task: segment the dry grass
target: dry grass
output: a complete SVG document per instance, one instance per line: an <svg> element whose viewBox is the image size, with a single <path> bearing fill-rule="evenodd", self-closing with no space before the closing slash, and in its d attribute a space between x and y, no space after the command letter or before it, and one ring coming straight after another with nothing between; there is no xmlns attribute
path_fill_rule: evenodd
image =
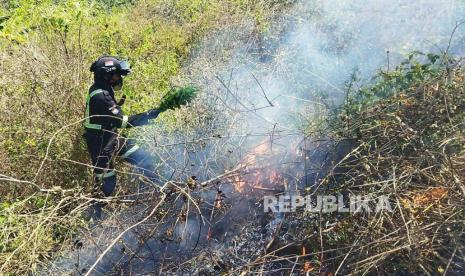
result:
<svg viewBox="0 0 465 276"><path fill-rule="evenodd" d="M406 272L430 275L464 271L465 242L464 229L465 214L463 200L465 193L465 174L463 166L465 159L463 128L465 115L465 75L459 67L452 79L445 73L438 78L417 84L348 117L344 117L346 130L343 135L354 140L354 149L319 183L318 192L366 195L376 198L380 196L389 196L393 212L363 213L342 216L326 214L321 217L334 224L330 227L324 226L317 247L330 252L320 255L321 266L340 273L363 274L373 272L388 274Z"/></svg>

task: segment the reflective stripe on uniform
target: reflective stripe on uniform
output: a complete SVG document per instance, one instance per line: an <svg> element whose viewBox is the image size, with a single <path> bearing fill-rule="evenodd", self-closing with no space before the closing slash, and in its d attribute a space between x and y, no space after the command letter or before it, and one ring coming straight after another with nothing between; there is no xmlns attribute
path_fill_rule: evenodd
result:
<svg viewBox="0 0 465 276"><path fill-rule="evenodd" d="M94 175L98 178L106 178L116 175L116 174L115 170L111 170L111 171L104 173L100 174L96 174Z"/></svg>
<svg viewBox="0 0 465 276"><path fill-rule="evenodd" d="M102 89L98 89L94 91L93 91L89 94L88 95L86 99L86 112L85 114L86 120L84 124L85 128L100 130L102 129L102 126L98 124L94 124L90 123L90 116L89 118L90 110L90 99L94 96L98 94L103 93L103 91Z"/></svg>
<svg viewBox="0 0 465 276"><path fill-rule="evenodd" d="M128 116L124 115L123 118L121 128L126 128L128 121Z"/></svg>
<svg viewBox="0 0 465 276"><path fill-rule="evenodd" d="M133 147L128 150L120 157L125 158L126 158L130 156L132 154L139 149L139 146L138 145L134 145Z"/></svg>

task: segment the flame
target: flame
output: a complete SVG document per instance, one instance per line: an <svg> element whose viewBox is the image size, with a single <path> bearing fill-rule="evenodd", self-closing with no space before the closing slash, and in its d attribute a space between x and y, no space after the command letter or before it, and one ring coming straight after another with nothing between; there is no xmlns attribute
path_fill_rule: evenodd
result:
<svg viewBox="0 0 465 276"><path fill-rule="evenodd" d="M211 231L211 227L208 228L207 236L206 237L207 241L210 241L212 233Z"/></svg>
<svg viewBox="0 0 465 276"><path fill-rule="evenodd" d="M251 166L256 164L258 157L266 154L269 149L269 144L267 140L263 140L259 145L255 147L245 156L240 164L236 168L243 166ZM249 181L246 177L240 176L234 176L233 181L234 189L240 193L244 193L248 183L256 183L261 180L260 172L253 172L253 178L256 181Z"/></svg>
<svg viewBox="0 0 465 276"><path fill-rule="evenodd" d="M255 147L244 157L242 161L237 168L240 166L246 166L246 173L242 175L233 176L232 181L235 190L239 193L245 193L247 187L262 188L270 188L284 181L283 176L275 169L269 168L272 167L265 166L265 168L260 168L256 166L260 158L271 154L271 145L268 139L265 139Z"/></svg>
<svg viewBox="0 0 465 276"><path fill-rule="evenodd" d="M235 176L233 182L234 188L237 192L242 193L245 191L246 183L245 179L244 181L240 176Z"/></svg>
<svg viewBox="0 0 465 276"><path fill-rule="evenodd" d="M309 261L305 261L303 269L303 271L309 273L307 272L312 272L315 268Z"/></svg>
<svg viewBox="0 0 465 276"><path fill-rule="evenodd" d="M260 187L262 185L263 181L263 176L261 171L257 171L253 174L254 180L253 186L254 185L256 187Z"/></svg>
<svg viewBox="0 0 465 276"><path fill-rule="evenodd" d="M270 179L269 179L271 183L273 183L282 182L283 178L281 174L279 174L276 170L272 170L270 175Z"/></svg>
<svg viewBox="0 0 465 276"><path fill-rule="evenodd" d="M282 175L278 171L273 169L265 168L266 169L256 170L252 173L244 175L234 177L233 182L235 190L240 193L244 193L247 187L251 187L259 189L269 189L274 187L277 185L281 185L284 183L284 179Z"/></svg>
<svg viewBox="0 0 465 276"><path fill-rule="evenodd" d="M254 148L245 156L243 164L250 165L256 164L257 160L257 156L261 156L266 154L266 153L269 149L268 142L263 142Z"/></svg>

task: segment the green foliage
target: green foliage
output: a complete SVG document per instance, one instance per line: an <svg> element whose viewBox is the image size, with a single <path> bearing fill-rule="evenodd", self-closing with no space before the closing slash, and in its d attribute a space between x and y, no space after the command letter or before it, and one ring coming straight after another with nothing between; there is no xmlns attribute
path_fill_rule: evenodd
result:
<svg viewBox="0 0 465 276"><path fill-rule="evenodd" d="M107 1L86 1L70 0L64 1L44 0L38 1L19 0L7 2L3 7L0 23L0 50L7 55L2 56L1 94L10 99L8 103L0 101L0 124L6 127L0 132L2 149L0 154L1 162L8 165L5 169L10 175L24 179L31 179L47 150L50 137L65 124L76 122L84 115L83 102L92 78L87 68L93 60L104 53L117 55L130 59L134 73L126 78L123 93L128 97L123 109L128 114L140 113L158 106L162 98L174 84L173 79L184 79L182 68L190 53L205 32L227 23L224 18L241 21L243 17L263 18L257 24L268 19L281 4L264 1L207 1L203 0L189 1L123 1L119 3ZM49 149L50 156L76 160L84 163L88 162L85 151L81 144L80 125L76 124L66 128L57 136ZM47 186L76 185L67 182L63 175L76 178L79 183L87 181L85 170L68 170L71 166L55 165L47 162L47 171L55 173L56 177L45 176L36 180ZM173 114L164 114L160 119L169 122L176 121Z"/></svg>
<svg viewBox="0 0 465 276"><path fill-rule="evenodd" d="M123 110L128 114L143 112L158 106L161 98L172 87L172 78L182 75L182 66L196 42L204 32L213 27L220 15L220 1L121 1L125 3L110 5L110 1L79 1L75 0L59 1L47 0L37 1L20 0L4 5L1 15L0 50L9 56L2 56L2 95L9 99L8 103L0 101L0 122L2 126L0 142L2 149L0 153L1 162L8 165L3 168L8 175L28 179L34 177L40 158L44 156L53 133L66 124L77 121L84 115L83 102L92 78L87 68L94 59L104 53L117 55L128 58L133 65L134 73L126 79L124 90L128 100ZM85 148L81 146L80 125L76 124L65 129L55 139L50 149L50 156L87 163ZM67 183L67 177L85 181L83 169L69 170L69 166L58 165L54 168L47 167L47 171L55 173L56 177L45 176L39 179L44 186L71 186L77 183Z"/></svg>
<svg viewBox="0 0 465 276"><path fill-rule="evenodd" d="M123 109L128 114L143 112L160 105L164 94L172 95L162 101L166 107L180 105L190 100L195 94L195 89L187 87L175 91L181 91L173 97L171 87L185 85L190 82L182 70L196 44L207 31L229 24L233 26L245 20L254 19L260 29L265 29L267 22L282 5L276 1L198 0L140 0L91 0L87 1L73 0L58 1L54 0L9 0L0 3L0 94L0 173L22 182L6 181L0 187L1 200L0 221L0 263L5 265L5 271L20 275L35 273L38 261L53 255L53 248L64 241L67 231L79 222L79 214L67 212L82 203L82 199L65 198L46 198L36 187L45 189L53 187L89 192L93 189L90 170L86 165L90 162L82 136L82 123L86 93L92 82L92 76L88 69L91 63L102 54L117 55L128 59L131 63L134 73L126 78L123 93L128 97ZM158 123L169 125L172 131L184 122L194 121L199 113L208 114L209 110L195 110L182 109L178 112L166 112L158 119ZM66 208L54 208L66 203Z"/></svg>
<svg viewBox="0 0 465 276"><path fill-rule="evenodd" d="M348 90L345 102L340 106L332 109L332 115L329 121L331 128L343 136L347 136L346 130L354 125L352 124L357 124L358 114L373 107L378 102L389 98L395 96L400 92L418 85L435 79L442 74L453 59L450 57L445 58L440 55L432 53L426 54L418 51L414 51L407 55L405 60L392 71L380 71L372 80L372 84L364 86L356 90L352 90L353 84L359 81L355 72L348 83ZM371 126L375 126L378 122L374 121L370 121ZM444 60L447 60L446 65Z"/></svg>
<svg viewBox="0 0 465 276"><path fill-rule="evenodd" d="M180 11L180 18L185 21L195 22L201 19L201 17L212 12L216 11L219 7L220 2L203 0L181 0L175 2L175 8Z"/></svg>
<svg viewBox="0 0 465 276"><path fill-rule="evenodd" d="M187 87L178 88L174 88L169 91L163 98L160 104L158 109L161 111L165 111L169 109L174 109L187 104L194 99L197 93L197 88L191 86L187 86Z"/></svg>
<svg viewBox="0 0 465 276"><path fill-rule="evenodd" d="M72 199L68 197L34 194L25 198L18 198L13 201L5 201L0 203L0 245L0 265L9 263L7 271L34 271L38 265L36 261L41 255L46 256L54 255L55 246L68 240L78 227L82 226L80 219L63 218L61 213L63 208L71 203Z"/></svg>
<svg viewBox="0 0 465 276"><path fill-rule="evenodd" d="M425 54L421 52L415 51L408 55L406 60L404 61L392 71L382 71L373 79L374 85L361 88L354 93L350 91L347 97L347 101L344 107L346 112L350 113L362 110L382 99L385 99L396 94L396 92L404 90L419 82L423 82L436 77L443 71L444 66L440 61L440 56L432 53Z"/></svg>

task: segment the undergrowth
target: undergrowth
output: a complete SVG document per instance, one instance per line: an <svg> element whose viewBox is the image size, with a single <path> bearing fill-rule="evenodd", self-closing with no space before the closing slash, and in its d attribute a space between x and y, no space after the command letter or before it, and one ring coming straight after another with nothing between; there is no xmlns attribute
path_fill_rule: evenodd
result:
<svg viewBox="0 0 465 276"><path fill-rule="evenodd" d="M335 117L331 118L329 135L340 141L349 141L353 148L343 159L338 161L324 178L317 184L316 193L366 196L372 199L387 195L393 212L387 210L371 213L362 212L351 214L321 214L322 218L328 222L321 233L321 237L313 242L314 253L323 268L340 273L364 274L368 272L385 274L412 273L430 275L464 271L464 226L465 214L463 205L465 174L463 167L465 157L463 128L465 116L465 72L458 62L452 62L449 57L446 64L442 55L415 53L393 71L381 72L373 85L350 93ZM427 58L419 61L422 56Z"/></svg>

